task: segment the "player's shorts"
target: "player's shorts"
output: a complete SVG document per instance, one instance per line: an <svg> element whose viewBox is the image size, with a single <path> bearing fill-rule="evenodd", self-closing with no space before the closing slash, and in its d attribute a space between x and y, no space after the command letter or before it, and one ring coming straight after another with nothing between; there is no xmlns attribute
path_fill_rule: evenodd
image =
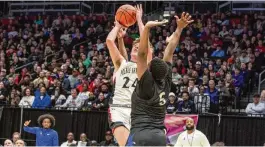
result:
<svg viewBox="0 0 265 147"><path fill-rule="evenodd" d="M131 116L130 118L131 112L131 105L118 105L112 104L111 106L110 104L109 111L109 120L110 128L111 128L113 132L114 130L114 129L120 126L124 126L125 127L129 130L130 130L131 124Z"/></svg>
<svg viewBox="0 0 265 147"><path fill-rule="evenodd" d="M139 128L131 131L127 141L126 146L166 146L167 140L165 132L165 130L161 129L147 129Z"/></svg>

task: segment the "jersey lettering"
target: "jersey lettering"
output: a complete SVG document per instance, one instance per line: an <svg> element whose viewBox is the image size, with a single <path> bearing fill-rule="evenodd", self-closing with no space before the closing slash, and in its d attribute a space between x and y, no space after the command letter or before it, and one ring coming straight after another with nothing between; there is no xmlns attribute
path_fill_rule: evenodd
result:
<svg viewBox="0 0 265 147"><path fill-rule="evenodd" d="M123 78L125 81L122 88L129 88L130 86L129 84L128 86L128 84L130 80L130 78L129 77L125 77ZM134 82L131 86L131 87L136 87L137 81L137 80L136 78Z"/></svg>
<svg viewBox="0 0 265 147"><path fill-rule="evenodd" d="M160 106L165 105L166 102L165 97L165 92L163 92L159 94L159 99L160 97L159 104Z"/></svg>

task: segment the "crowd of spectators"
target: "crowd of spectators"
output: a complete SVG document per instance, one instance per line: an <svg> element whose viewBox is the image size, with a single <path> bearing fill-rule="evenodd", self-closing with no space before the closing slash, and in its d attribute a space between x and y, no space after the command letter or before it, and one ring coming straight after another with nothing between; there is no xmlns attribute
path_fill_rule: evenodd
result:
<svg viewBox="0 0 265 147"><path fill-rule="evenodd" d="M67 147L69 146L78 147L95 146L118 146L114 139L113 135L111 131L107 131L105 134L105 138L103 141L99 142L95 141L97 140L92 140L88 139L86 134L85 133L81 133L79 139L79 141L76 141L75 138L74 134L71 132L68 133L66 137L66 141L65 141L59 146L63 147ZM4 147L26 147L27 145L27 143L23 140L21 138L21 134L18 132L14 132L12 136L12 139L6 139L4 142Z"/></svg>
<svg viewBox="0 0 265 147"><path fill-rule="evenodd" d="M74 110L107 110L109 103L113 94L113 83L112 76L114 68L105 44L106 35L112 27L113 21L104 14L99 16L94 15L84 16L68 16L59 14L55 17L39 15L35 17L21 16L10 21L8 25L1 24L0 29L0 105L16 106L30 108L50 108ZM195 22L186 28L181 36L180 43L174 54L172 76L172 86L167 105L167 113L185 113L210 112L219 113L219 106L235 106L246 93L252 91L253 87L257 86L257 74L262 71L265 64L264 55L265 51L264 16L258 13L250 14L212 13L200 14L196 12L193 16ZM167 26L153 28L150 40L154 47L154 56L162 58L167 41L167 37L171 35L177 26L172 16ZM128 53L134 39L139 37L139 32L136 25L128 29L124 40ZM94 141L89 141L84 133L80 135L80 142L74 141L73 133L68 133L66 142L61 146L68 146L86 143L98 144ZM111 144L112 136L107 131L105 145ZM5 145L11 142L11 140L6 140Z"/></svg>
<svg viewBox="0 0 265 147"><path fill-rule="evenodd" d="M106 110L113 94L113 82L112 78L113 68L109 54L105 44L106 35L112 27L113 21L105 14L98 16L94 15L84 16L68 16L59 14L55 17L49 16L21 16L9 21L8 25L0 24L0 105L4 105L37 108L49 108L79 110ZM205 112L212 112L216 113L220 111L219 106L239 106L240 98L252 90L258 84L256 76L262 71L265 64L264 55L265 51L264 16L258 13L250 14L214 13L208 12L204 14L197 12L193 16L195 22L186 28L181 36L180 43L174 54L172 75L173 75L171 93L167 105L167 113L186 112L190 113ZM151 31L150 40L154 47L154 56L163 57L163 52L167 43L167 37L171 35L177 26L175 20L170 17L168 26L157 27ZM134 39L139 37L139 32L136 25L128 29L124 40L128 53Z"/></svg>

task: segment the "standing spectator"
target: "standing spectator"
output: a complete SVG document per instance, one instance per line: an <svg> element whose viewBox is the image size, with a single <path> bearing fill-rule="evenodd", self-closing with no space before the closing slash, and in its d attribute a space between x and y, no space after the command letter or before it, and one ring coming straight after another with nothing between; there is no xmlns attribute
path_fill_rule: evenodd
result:
<svg viewBox="0 0 265 147"><path fill-rule="evenodd" d="M75 146L77 146L77 141L74 140L74 134L71 132L69 132L67 136L67 141L61 144L61 147Z"/></svg>
<svg viewBox="0 0 265 147"><path fill-rule="evenodd" d="M40 93L36 93L34 101L32 105L33 108L47 108L51 106L51 100L50 96L46 93L46 89L45 87L41 87L40 89Z"/></svg>
<svg viewBox="0 0 265 147"><path fill-rule="evenodd" d="M80 134L80 141L78 141L77 147L83 147L90 146L90 141L87 137L85 133L81 133L83 134Z"/></svg>
<svg viewBox="0 0 265 147"><path fill-rule="evenodd" d="M100 146L115 146L118 145L114 142L113 133L112 135L111 131L107 131L105 134L105 140L101 142L100 141Z"/></svg>
<svg viewBox="0 0 265 147"><path fill-rule="evenodd" d="M177 102L176 97L174 93L172 92L170 93L169 94L169 98L166 104L166 110L168 114L172 114L176 112L178 109L178 100Z"/></svg>
<svg viewBox="0 0 265 147"><path fill-rule="evenodd" d="M33 103L35 98L32 93L30 89L28 88L27 87L24 91L24 95L21 100L19 104L20 107L31 107Z"/></svg>
<svg viewBox="0 0 265 147"><path fill-rule="evenodd" d="M260 98L259 94L255 94L253 97L253 103L249 103L247 106L246 111L247 114L249 114L249 116L263 116L260 114L264 114L265 108L264 104L260 102Z"/></svg>
<svg viewBox="0 0 265 147"><path fill-rule="evenodd" d="M67 108L71 110L73 109L76 110L81 108L82 104L82 99L78 97L78 91L76 89L72 89L71 91L71 95L69 96L68 97L66 101L61 107L63 108Z"/></svg>
<svg viewBox="0 0 265 147"><path fill-rule="evenodd" d="M50 128L55 126L55 119L52 115L48 114L43 114L45 115L41 115L38 119L38 123L40 127L28 127L29 123L30 125L31 120L25 122L24 125L24 131L31 133L36 135L36 146L59 146L58 135L56 131Z"/></svg>
<svg viewBox="0 0 265 147"><path fill-rule="evenodd" d="M182 92L182 97L183 101L179 102L178 108L178 112L190 113L194 113L196 112L195 105L193 101L189 100L189 93L187 92Z"/></svg>
<svg viewBox="0 0 265 147"><path fill-rule="evenodd" d="M214 80L210 80L209 83L209 88L205 90L207 91L205 93L209 95L210 99L210 112L217 113L218 113L219 107L219 93L215 86L215 82Z"/></svg>
<svg viewBox="0 0 265 147"><path fill-rule="evenodd" d="M3 82L0 82L0 105L6 105L7 103L7 98L8 94Z"/></svg>

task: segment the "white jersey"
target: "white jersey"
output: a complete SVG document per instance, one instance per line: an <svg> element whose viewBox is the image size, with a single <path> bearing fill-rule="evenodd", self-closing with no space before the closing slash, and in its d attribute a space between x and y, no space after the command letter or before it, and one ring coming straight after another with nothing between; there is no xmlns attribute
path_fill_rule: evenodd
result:
<svg viewBox="0 0 265 147"><path fill-rule="evenodd" d="M131 97L134 90L136 86L137 82L137 64L132 62L128 62L125 60L123 60L119 68L114 75L115 79L115 87L113 100L113 104L127 105L131 105Z"/></svg>

